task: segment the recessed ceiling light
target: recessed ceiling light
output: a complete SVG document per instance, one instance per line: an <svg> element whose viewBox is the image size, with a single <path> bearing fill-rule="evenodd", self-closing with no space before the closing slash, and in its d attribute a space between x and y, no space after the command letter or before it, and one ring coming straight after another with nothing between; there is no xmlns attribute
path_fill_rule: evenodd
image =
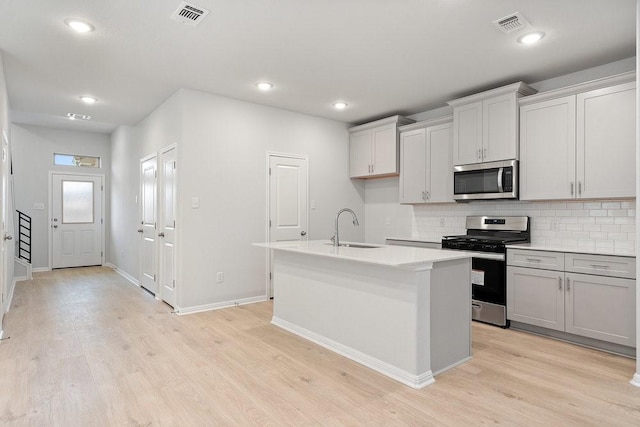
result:
<svg viewBox="0 0 640 427"><path fill-rule="evenodd" d="M258 82L260 83L256 83L256 85L260 90L265 91L269 91L269 90L273 89L274 85L272 83L268 82Z"/></svg>
<svg viewBox="0 0 640 427"><path fill-rule="evenodd" d="M94 30L95 28L94 26L84 21L77 19L71 18L69 18L65 20L65 24L77 32L82 33L90 32Z"/></svg>
<svg viewBox="0 0 640 427"><path fill-rule="evenodd" d="M532 32L534 33L529 33L518 38L518 42L529 45L537 42L542 39L545 35L545 33L543 32Z"/></svg>
<svg viewBox="0 0 640 427"><path fill-rule="evenodd" d="M338 101L333 104L333 105L335 109L341 110L345 109L348 105L346 102L340 101Z"/></svg>
<svg viewBox="0 0 640 427"><path fill-rule="evenodd" d="M67 118L71 120L89 120L92 118L90 117L92 116L88 115L73 113L67 113Z"/></svg>
<svg viewBox="0 0 640 427"><path fill-rule="evenodd" d="M84 103L89 104L93 104L97 102L97 98L90 96L80 96L80 98Z"/></svg>

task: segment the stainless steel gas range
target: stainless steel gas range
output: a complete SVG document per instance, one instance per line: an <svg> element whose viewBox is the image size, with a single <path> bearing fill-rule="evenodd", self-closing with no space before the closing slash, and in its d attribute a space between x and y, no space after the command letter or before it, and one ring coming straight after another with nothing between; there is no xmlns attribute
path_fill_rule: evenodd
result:
<svg viewBox="0 0 640 427"><path fill-rule="evenodd" d="M507 328L509 323L506 317L506 245L514 243L525 243L530 241L529 216L505 216L501 217L485 216L467 216L466 221L466 235L444 236L442 242L442 249L463 250L478 252L478 256L472 258L472 319Z"/></svg>

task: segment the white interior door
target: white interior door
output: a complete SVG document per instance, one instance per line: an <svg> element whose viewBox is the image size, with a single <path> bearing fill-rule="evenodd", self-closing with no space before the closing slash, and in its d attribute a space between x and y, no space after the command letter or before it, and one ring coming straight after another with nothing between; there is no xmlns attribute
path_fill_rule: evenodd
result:
<svg viewBox="0 0 640 427"><path fill-rule="evenodd" d="M2 147L0 169L0 199L0 277L0 335L2 330L2 320L3 314L6 309L5 304L6 292L8 280L7 273L7 267L8 263L7 256L8 253L6 249L9 242L12 238L7 231L8 225L8 186L9 176L8 153L8 140L5 129L2 129Z"/></svg>
<svg viewBox="0 0 640 427"><path fill-rule="evenodd" d="M60 268L97 265L102 265L103 220L102 213L103 186L102 181L102 176L91 175L59 174L53 173L52 178L51 203L52 214L51 221L51 237L52 268Z"/></svg>
<svg viewBox="0 0 640 427"><path fill-rule="evenodd" d="M160 218L159 235L160 239L159 243L160 247L160 274L161 296L163 301L175 308L176 300L176 182L176 150L174 146L161 154L160 184Z"/></svg>
<svg viewBox="0 0 640 427"><path fill-rule="evenodd" d="M308 231L308 158L280 155L269 155L269 242L306 240ZM269 263L269 296L273 297L273 289L271 281L272 261L270 256Z"/></svg>
<svg viewBox="0 0 640 427"><path fill-rule="evenodd" d="M140 285L154 294L158 293L157 278L157 205L156 201L157 195L157 157L154 155L141 160L140 177L140 208L141 228L138 230L141 235L142 242L140 246L141 250L140 258L141 262L141 270Z"/></svg>

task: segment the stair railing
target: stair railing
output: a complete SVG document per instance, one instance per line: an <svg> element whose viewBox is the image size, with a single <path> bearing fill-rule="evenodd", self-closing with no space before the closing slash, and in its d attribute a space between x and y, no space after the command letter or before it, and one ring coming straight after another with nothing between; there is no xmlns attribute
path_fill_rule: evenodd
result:
<svg viewBox="0 0 640 427"><path fill-rule="evenodd" d="M18 229L19 233L18 246L18 258L23 259L30 264L31 262L31 236L32 224L31 217L22 212L18 210Z"/></svg>

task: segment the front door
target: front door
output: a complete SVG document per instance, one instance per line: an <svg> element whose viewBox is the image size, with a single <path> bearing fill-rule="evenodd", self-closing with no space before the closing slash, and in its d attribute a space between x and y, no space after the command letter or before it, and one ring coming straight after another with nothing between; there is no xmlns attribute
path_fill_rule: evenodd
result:
<svg viewBox="0 0 640 427"><path fill-rule="evenodd" d="M161 153L160 184L160 224L159 229L160 243L160 274L161 296L163 301L175 308L176 300L176 238L175 240L176 229L176 150L174 146Z"/></svg>
<svg viewBox="0 0 640 427"><path fill-rule="evenodd" d="M102 265L103 227L102 203L103 197L103 191L102 176L90 175L62 174L53 173L52 177L51 206L52 210L51 229L52 268L60 268L97 265Z"/></svg>
<svg viewBox="0 0 640 427"><path fill-rule="evenodd" d="M269 241L274 242L306 240L308 231L308 159L303 157L280 155L269 155ZM270 256L269 263L269 284L268 295L273 298L272 273L272 261Z"/></svg>
<svg viewBox="0 0 640 427"><path fill-rule="evenodd" d="M157 157L154 155L141 160L140 176L141 194L140 212L141 224L139 231L142 235L141 252L141 272L140 285L154 294L158 293L157 280L157 208L156 202L157 192Z"/></svg>

